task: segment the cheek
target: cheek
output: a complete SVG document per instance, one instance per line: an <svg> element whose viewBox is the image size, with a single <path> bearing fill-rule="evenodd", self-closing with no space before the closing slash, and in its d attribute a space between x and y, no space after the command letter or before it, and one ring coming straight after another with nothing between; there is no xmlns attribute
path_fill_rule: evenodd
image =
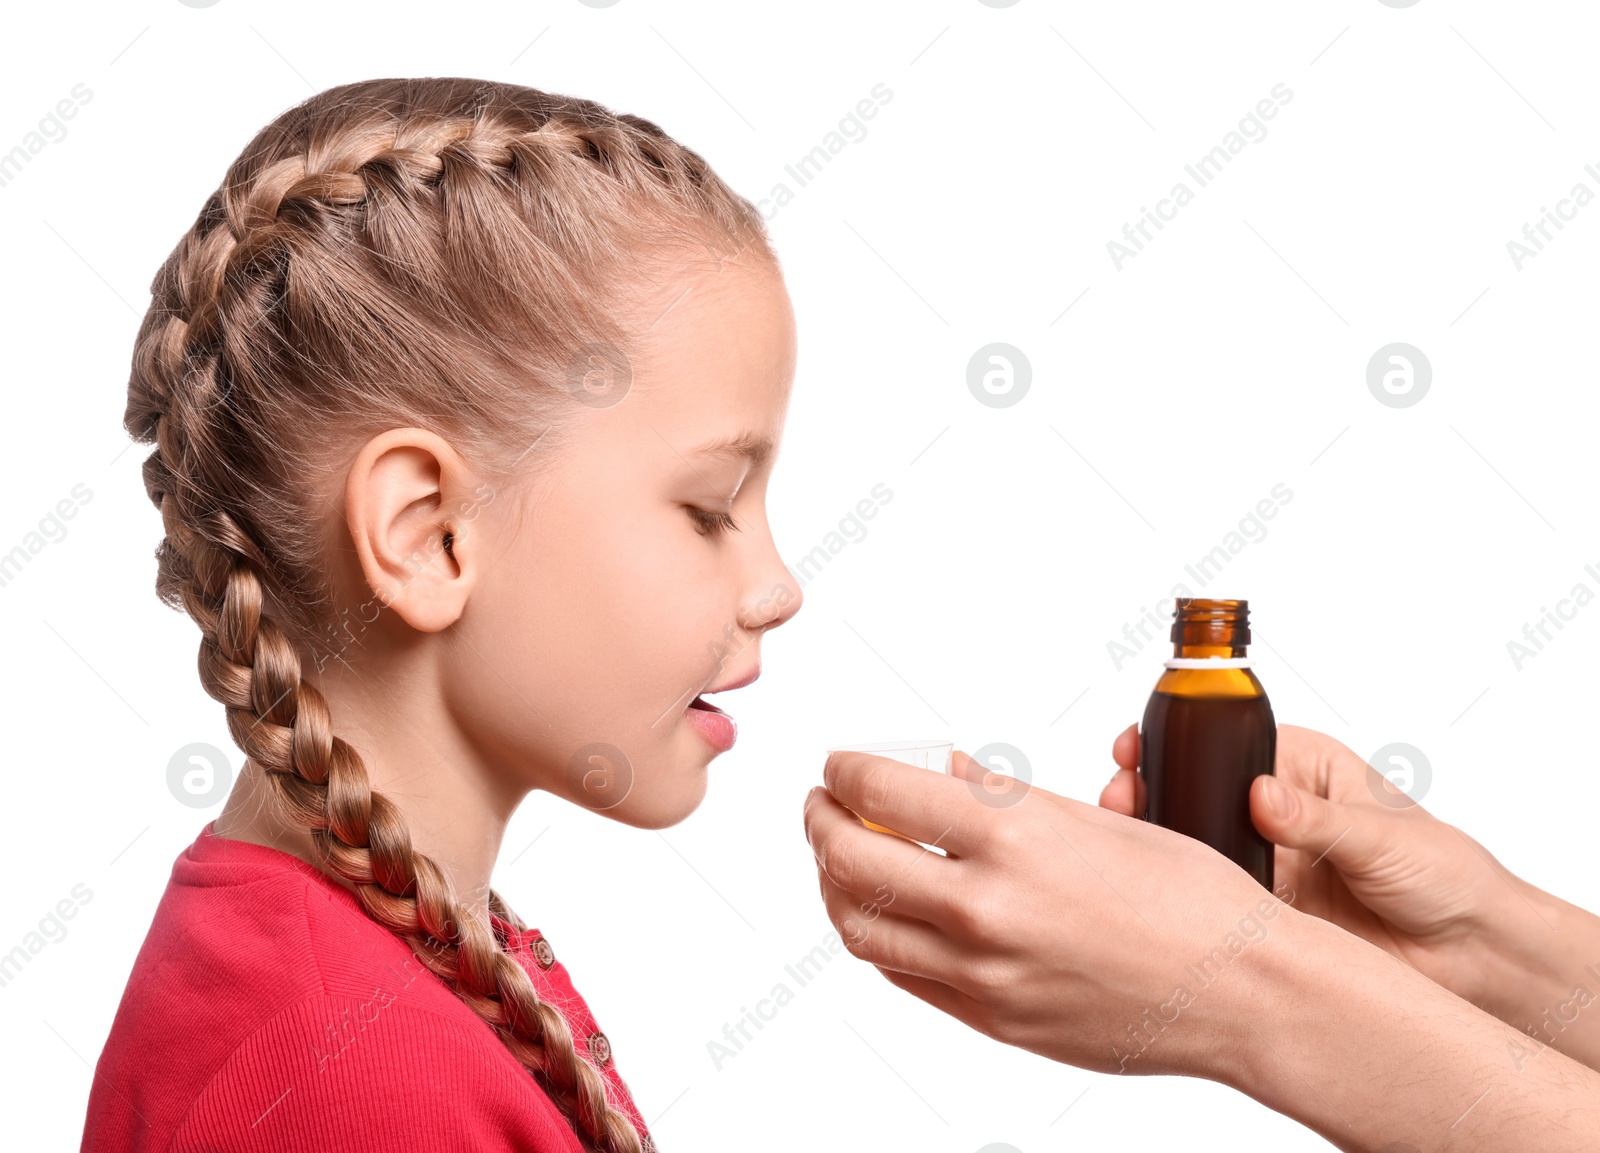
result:
<svg viewBox="0 0 1600 1153"><path fill-rule="evenodd" d="M665 500L645 500L639 483L623 482L621 469L565 479L537 500L517 522L490 525L501 548L486 560L466 613L456 626L466 643L450 646L451 664L444 686L451 710L473 728L481 741L511 759L538 765L540 777L561 778L575 755L596 741L613 744L631 760L641 813L684 800L678 772L687 750L703 751L700 741L678 714L701 685L736 666L742 639L733 616L737 599L728 595L725 543L699 535L687 511Z"/></svg>
<svg viewBox="0 0 1600 1153"><path fill-rule="evenodd" d="M568 572L561 604L573 606L574 624L605 640L618 662L632 667L615 669L626 680L636 670L647 684L665 670L680 670L686 660L696 667L704 663L706 646L719 632L714 546L696 532L683 512L681 525L670 512L655 516L639 516L589 540L587 549Z"/></svg>
<svg viewBox="0 0 1600 1153"><path fill-rule="evenodd" d="M479 626L486 658L518 669L520 675L508 678L543 712L545 701L583 727L614 731L647 712L647 726L672 704L674 694L687 694L716 671L727 610L716 594L715 545L696 533L685 512L675 509L598 517L585 508L566 516L549 516L528 527L528 545L500 562L485 588Z"/></svg>

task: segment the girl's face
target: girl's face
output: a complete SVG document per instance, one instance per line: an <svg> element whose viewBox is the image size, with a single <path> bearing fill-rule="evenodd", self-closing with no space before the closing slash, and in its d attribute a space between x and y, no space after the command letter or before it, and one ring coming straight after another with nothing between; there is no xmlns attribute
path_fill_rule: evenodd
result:
<svg viewBox="0 0 1600 1153"><path fill-rule="evenodd" d="M482 509L476 581L456 626L468 644L453 646L445 701L488 763L527 773L518 785L549 790L627 824L657 829L683 820L704 798L707 765L732 740L733 724L695 706L697 696L746 683L760 670L762 636L798 612L802 593L776 549L766 518L765 497L786 414L797 354L793 312L782 279L769 265L733 261L662 284L640 310L641 347L627 374L613 375L605 401L574 416L571 437L524 493Z"/></svg>

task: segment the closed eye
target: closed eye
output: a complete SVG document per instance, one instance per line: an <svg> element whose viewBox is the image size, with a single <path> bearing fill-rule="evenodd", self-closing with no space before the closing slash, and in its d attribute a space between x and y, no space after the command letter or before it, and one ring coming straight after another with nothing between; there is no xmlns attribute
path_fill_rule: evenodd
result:
<svg viewBox="0 0 1600 1153"><path fill-rule="evenodd" d="M721 535L730 531L738 531L739 527L730 513L724 510L707 510L692 506L685 506L701 535L708 536Z"/></svg>

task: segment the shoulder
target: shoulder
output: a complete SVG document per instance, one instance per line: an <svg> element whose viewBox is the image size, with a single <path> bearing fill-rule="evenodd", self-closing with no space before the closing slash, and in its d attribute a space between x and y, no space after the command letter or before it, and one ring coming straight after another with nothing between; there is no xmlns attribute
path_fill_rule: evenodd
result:
<svg viewBox="0 0 1600 1153"><path fill-rule="evenodd" d="M494 1128L501 1113L522 1118L523 1127L551 1129L555 1137L505 1147L577 1152L559 1112L485 1022L417 959L405 942L368 916L350 891L273 851L229 843L208 845L200 858L181 856L139 951L96 1068L85 1121L84 1149L300 1148L289 1137L263 1142L257 1136L275 1119L315 1118L308 1148L387 1148L364 1137L334 1144L326 1136L332 1115L353 1119L376 1137L384 1134L388 1109L401 1119L431 1112L451 1119L445 1130Z"/></svg>
<svg viewBox="0 0 1600 1153"><path fill-rule="evenodd" d="M488 1025L416 957L406 942L368 916L355 895L309 867L271 849L204 836L180 858L137 957L95 1073L82 1148L196 1153L217 1149L301 1150L449 1148L581 1153L581 1146L554 1103ZM538 991L571 1021L577 1043L606 1046L590 1013L544 942L540 957L529 955L536 930L513 942ZM606 1061L608 1081L619 1082L614 1063Z"/></svg>
<svg viewBox="0 0 1600 1153"><path fill-rule="evenodd" d="M469 1020L439 1011L381 983L370 994L318 993L296 1002L245 1038L208 1081L175 1131L167 1153L194 1153L206 1149L265 1149L322 1153L327 1149L412 1150L421 1142L433 1149L581 1153L581 1146L557 1108L484 1022L466 1009Z"/></svg>

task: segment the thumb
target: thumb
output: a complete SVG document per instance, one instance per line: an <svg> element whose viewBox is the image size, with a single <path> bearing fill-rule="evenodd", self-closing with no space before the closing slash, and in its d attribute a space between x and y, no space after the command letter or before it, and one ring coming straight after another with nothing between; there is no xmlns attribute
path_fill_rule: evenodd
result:
<svg viewBox="0 0 1600 1153"><path fill-rule="evenodd" d="M1336 802L1299 788L1267 772L1251 784L1250 803L1252 818L1259 832L1276 845L1308 851L1330 862L1340 872L1359 872L1371 867L1392 837L1383 827L1389 814L1372 806Z"/></svg>
<svg viewBox="0 0 1600 1153"><path fill-rule="evenodd" d="M1031 784L1026 773L1020 776L991 769L984 763L959 750L952 753L950 774L967 781L973 793L993 807L1010 807L1030 792L1037 792L1044 796L1056 799L1054 794Z"/></svg>

